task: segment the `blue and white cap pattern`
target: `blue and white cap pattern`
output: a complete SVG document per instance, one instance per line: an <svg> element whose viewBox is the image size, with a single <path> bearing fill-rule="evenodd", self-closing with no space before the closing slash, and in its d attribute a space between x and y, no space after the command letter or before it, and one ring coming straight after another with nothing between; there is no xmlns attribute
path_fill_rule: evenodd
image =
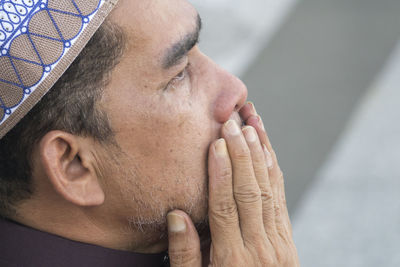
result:
<svg viewBox="0 0 400 267"><path fill-rule="evenodd" d="M110 12L118 0L0 0L0 139L4 136L48 91L61 76L77 56Z"/></svg>

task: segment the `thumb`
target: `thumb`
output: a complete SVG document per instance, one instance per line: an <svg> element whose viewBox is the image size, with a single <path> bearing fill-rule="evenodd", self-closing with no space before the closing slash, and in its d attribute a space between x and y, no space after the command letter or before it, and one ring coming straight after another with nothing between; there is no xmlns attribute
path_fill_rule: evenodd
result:
<svg viewBox="0 0 400 267"><path fill-rule="evenodd" d="M169 247L168 252L169 250L170 266L173 267L201 267L201 259L200 242L198 234L191 220L187 214L178 210L170 212L167 216L168 228Z"/></svg>

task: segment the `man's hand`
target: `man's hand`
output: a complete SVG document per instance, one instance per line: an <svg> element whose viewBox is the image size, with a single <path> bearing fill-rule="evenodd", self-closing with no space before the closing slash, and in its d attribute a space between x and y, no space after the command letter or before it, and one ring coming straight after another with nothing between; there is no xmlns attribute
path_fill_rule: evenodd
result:
<svg viewBox="0 0 400 267"><path fill-rule="evenodd" d="M292 237L292 231L286 205L283 176L261 120L254 108L253 104L249 103L241 109L241 116L247 126L241 130L234 121L229 121L223 126L222 133L223 139L219 139L210 146L209 157L209 219L212 243L209 266L286 266L290 267L299 266L298 256ZM200 247L199 237L188 215L181 211L173 211L168 215L169 235L169 252L171 267L202 267L202 258Z"/></svg>

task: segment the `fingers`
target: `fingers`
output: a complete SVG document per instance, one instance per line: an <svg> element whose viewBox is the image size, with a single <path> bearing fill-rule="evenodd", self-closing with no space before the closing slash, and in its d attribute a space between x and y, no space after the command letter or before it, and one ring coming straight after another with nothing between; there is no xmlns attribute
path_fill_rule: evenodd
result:
<svg viewBox="0 0 400 267"><path fill-rule="evenodd" d="M239 112L241 117L243 121L247 121L251 116L257 116L257 114L253 103L251 102L247 102L240 110Z"/></svg>
<svg viewBox="0 0 400 267"><path fill-rule="evenodd" d="M261 192L262 208L262 214L265 232L268 234L275 234L276 225L275 224L275 214L273 193L271 185L269 179L268 166L266 160L267 156L265 150L266 148L262 147L256 131L253 127L249 126L243 127L243 132L250 150L251 156L253 163L253 167L255 174L256 179Z"/></svg>
<svg viewBox="0 0 400 267"><path fill-rule="evenodd" d="M211 234L213 244L211 262L218 266L225 262L230 263L226 266L244 265L242 263L260 263L263 267L286 261L284 255L288 254L293 250L290 241L291 239L285 230L281 212L284 205L284 200L283 180L275 154L269 141L261 120L251 105L247 105L241 112L242 117L246 119L247 126L242 129L233 121L228 121L222 128L222 139L216 141L210 146L208 167L209 175L209 218Z"/></svg>
<svg viewBox="0 0 400 267"><path fill-rule="evenodd" d="M270 166L269 171L269 178L273 193L274 199L274 203L276 226L279 232L285 231L289 231L291 234L291 228L290 221L288 213L285 195L284 182L282 172L279 166L275 152L273 149L260 116L257 113L255 109L253 104L249 102L240 112L243 119L245 119L246 124L253 126L256 130L260 139L261 143L266 146L266 153L267 161L269 161L268 165Z"/></svg>
<svg viewBox="0 0 400 267"><path fill-rule="evenodd" d="M176 210L176 211L171 212L167 215L168 229L169 247L170 267L201 267L201 259L200 242L199 237L195 228L190 218L184 212Z"/></svg>
<svg viewBox="0 0 400 267"><path fill-rule="evenodd" d="M256 114L256 115L251 116L247 119L246 124L254 127L259 135L260 140L262 144L265 144L273 159L274 159L275 154L269 139L266 132L265 128L260 116Z"/></svg>
<svg viewBox="0 0 400 267"><path fill-rule="evenodd" d="M222 135L226 141L232 165L233 183L233 194L237 207L242 235L245 242L249 240L254 240L260 237L260 233L265 233L262 218L262 211L261 192L255 176L250 150L240 128L236 122L230 119L224 126L222 130ZM256 134L253 139L257 139Z"/></svg>
<svg viewBox="0 0 400 267"><path fill-rule="evenodd" d="M209 153L209 217L211 237L216 248L226 247L226 243L235 244L243 244L243 242L240 230L238 213L237 208L233 194L232 168L225 140L223 139L219 139L210 146Z"/></svg>

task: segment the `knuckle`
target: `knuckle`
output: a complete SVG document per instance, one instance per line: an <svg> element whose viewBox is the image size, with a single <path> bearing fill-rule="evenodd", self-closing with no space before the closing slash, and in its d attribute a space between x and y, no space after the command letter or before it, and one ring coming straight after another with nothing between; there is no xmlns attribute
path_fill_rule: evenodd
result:
<svg viewBox="0 0 400 267"><path fill-rule="evenodd" d="M267 186L264 186L260 185L261 194L261 198L263 202L267 202L272 201L274 197L271 189L270 191Z"/></svg>
<svg viewBox="0 0 400 267"><path fill-rule="evenodd" d="M239 160L245 161L249 160L250 156L250 151L248 147L245 147L241 146L243 147L238 147L234 149L233 150L231 155L234 159Z"/></svg>
<svg viewBox="0 0 400 267"><path fill-rule="evenodd" d="M279 248L275 251L275 254L276 262L282 265L285 265L288 261L288 253L285 249L284 251L281 247Z"/></svg>
<svg viewBox="0 0 400 267"><path fill-rule="evenodd" d="M261 249L262 249L265 247L266 239L267 241L265 232L261 231L248 231L242 236L243 240L246 247L253 250L253 252L257 252L256 254L258 255ZM255 220L254 223L256 223Z"/></svg>
<svg viewBox="0 0 400 267"><path fill-rule="evenodd" d="M241 253L233 252L225 252L218 256L219 257L214 257L212 261L213 262L213 266L229 266L246 267L249 260L245 260L245 256Z"/></svg>
<svg viewBox="0 0 400 267"><path fill-rule="evenodd" d="M265 244L265 242L262 243L254 246L250 246L250 251L251 249L254 258L257 258L257 262L260 264L257 266L276 266L278 261L277 260L275 256L275 252L273 248L272 247L268 248Z"/></svg>
<svg viewBox="0 0 400 267"><path fill-rule="evenodd" d="M278 262L276 258L270 255L270 253L264 253L264 254L259 256L260 258L260 262L262 262L262 266L277 266L277 262Z"/></svg>
<svg viewBox="0 0 400 267"><path fill-rule="evenodd" d="M258 187L251 183L240 185L235 186L234 193L236 201L238 202L250 204L253 203L257 203L261 201L261 191Z"/></svg>
<svg viewBox="0 0 400 267"><path fill-rule="evenodd" d="M288 230L284 225L278 225L277 228L278 233L282 242L286 244L290 243L291 242L291 238Z"/></svg>
<svg viewBox="0 0 400 267"><path fill-rule="evenodd" d="M263 157L262 159L254 158L253 160L253 164L254 170L256 174L264 179L268 179L267 177L269 176L268 171L267 162Z"/></svg>
<svg viewBox="0 0 400 267"><path fill-rule="evenodd" d="M238 219L237 218L237 208L235 204L233 201L226 198L226 199L222 200L215 204L209 206L209 215L215 219L221 219L230 221Z"/></svg>
<svg viewBox="0 0 400 267"><path fill-rule="evenodd" d="M256 166L255 167L259 166L263 166L264 165L266 161L265 160L265 156L263 152L258 150L257 148L252 147L251 150L251 154L253 161L254 162ZM260 168L260 171L264 170L262 169L264 168ZM256 146L259 146L259 144L256 144Z"/></svg>
<svg viewBox="0 0 400 267"><path fill-rule="evenodd" d="M224 167L223 167L218 170L218 174L220 178L224 180L231 179L232 175L232 169L230 167L226 166Z"/></svg>

